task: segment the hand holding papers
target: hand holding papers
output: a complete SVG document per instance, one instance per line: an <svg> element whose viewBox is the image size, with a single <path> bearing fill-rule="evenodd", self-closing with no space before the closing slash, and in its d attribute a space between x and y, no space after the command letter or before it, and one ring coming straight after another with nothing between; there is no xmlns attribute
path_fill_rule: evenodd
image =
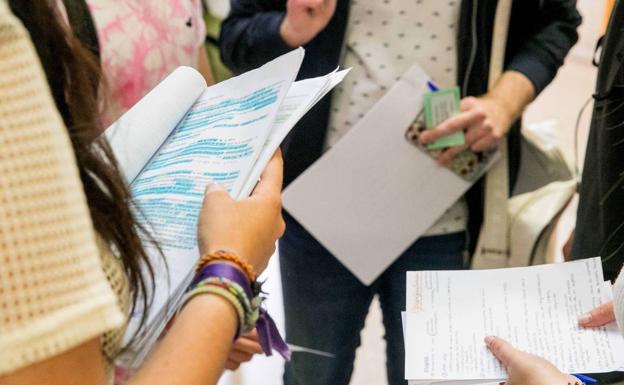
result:
<svg viewBox="0 0 624 385"><path fill-rule="evenodd" d="M148 247L155 273L155 285L151 303L138 305L148 307L148 315L144 329L126 355L124 365L134 366L142 361L173 314L192 276L193 268L199 257L196 243L197 219L207 184L214 181L226 187L232 197L239 199L249 196L266 165L281 142L299 119L334 86L342 80L347 71L335 71L325 76L300 82L294 82L304 55L303 49L298 49L280 57L260 68L207 88L204 80L194 69L183 67L175 71L105 132L121 168L130 185L139 223L153 235L163 252L164 261L155 248ZM139 316L132 315L125 341L136 332Z"/></svg>
<svg viewBox="0 0 624 385"><path fill-rule="evenodd" d="M564 372L571 373L607 372L617 370L624 365L624 339L614 323L594 330L578 327L577 316L611 299L611 285L603 282L600 258L560 264L494 270L409 272L407 278L407 296L405 324L406 364L406 378L412 383L434 383L442 381L466 381L501 380L506 378L506 372L500 363L488 350L483 341L486 336L493 335L503 338L519 349L544 357Z"/></svg>

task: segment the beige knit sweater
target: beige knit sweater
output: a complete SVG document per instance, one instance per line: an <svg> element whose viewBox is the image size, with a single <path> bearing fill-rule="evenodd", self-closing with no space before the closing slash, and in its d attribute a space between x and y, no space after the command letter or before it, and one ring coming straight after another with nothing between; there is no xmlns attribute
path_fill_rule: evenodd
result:
<svg viewBox="0 0 624 385"><path fill-rule="evenodd" d="M127 303L127 283L120 265L111 254L99 251L68 135L54 103L34 47L25 28L12 14L5 0L0 0L0 376L53 356L102 335L103 352L113 357L118 349Z"/></svg>

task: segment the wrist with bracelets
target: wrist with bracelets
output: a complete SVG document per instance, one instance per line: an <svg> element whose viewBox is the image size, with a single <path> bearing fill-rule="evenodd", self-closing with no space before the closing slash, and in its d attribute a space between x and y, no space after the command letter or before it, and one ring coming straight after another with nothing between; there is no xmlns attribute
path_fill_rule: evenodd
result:
<svg viewBox="0 0 624 385"><path fill-rule="evenodd" d="M255 295L251 289L252 285L247 274L240 269L223 261L233 262L234 258L222 259L216 259L221 255L227 255L224 253L203 256L198 264L195 276L188 289L181 306L183 306L194 297L201 294L212 294L217 295L227 300L236 310L239 323L237 338L240 334L252 331L258 318L261 301L260 295Z"/></svg>
<svg viewBox="0 0 624 385"><path fill-rule="evenodd" d="M201 256L196 268L195 272L197 273L204 267L210 263L216 261L226 261L234 263L246 276L250 282L256 282L256 274L254 270L252 265L245 261L239 256L237 254L224 251L217 251L213 253L208 253Z"/></svg>
<svg viewBox="0 0 624 385"><path fill-rule="evenodd" d="M261 306L264 299L260 295L262 286L255 280L256 275L251 266L236 254L223 251L202 255L197 266L195 275L182 301L181 308L192 299L199 295L210 294L219 296L229 302L234 308L238 317L239 325L235 339L257 327L260 343L264 353L270 356L275 348L286 360L290 359L290 351L278 332L274 322L265 310Z"/></svg>

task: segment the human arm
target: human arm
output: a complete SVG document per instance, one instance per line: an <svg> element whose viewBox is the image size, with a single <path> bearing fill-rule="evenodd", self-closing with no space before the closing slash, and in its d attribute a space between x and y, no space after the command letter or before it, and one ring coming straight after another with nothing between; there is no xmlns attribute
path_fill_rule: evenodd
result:
<svg viewBox="0 0 624 385"><path fill-rule="evenodd" d="M238 326L238 318L233 306L221 297L205 293L194 298L185 306L161 343L145 365L131 381L130 385L144 385L172 384L197 385L215 384L222 373ZM251 198L236 202L223 189L215 187L208 189L200 217L199 232L200 251L208 253L225 248L245 257L259 273L263 270L274 250L275 242L285 229L281 214L280 195L282 179L282 162L280 154L276 154L267 167ZM53 356L42 363L47 369L45 373L37 370L36 364L27 367L17 376L0 377L0 384L4 385L3 380L14 385L31 384L33 378L50 385L63 384L104 384L101 369L102 358L98 349L92 349L92 344L87 344L84 349L77 349L59 357ZM95 369L91 371L64 371L69 363L79 363L86 359Z"/></svg>
<svg viewBox="0 0 624 385"><path fill-rule="evenodd" d="M216 384L224 369L229 348L236 333L238 318L233 306L223 299L215 295L201 295L192 299L181 312L173 325L155 352L145 365L129 383L129 385L158 384L202 385Z"/></svg>
<svg viewBox="0 0 624 385"><path fill-rule="evenodd" d="M514 71L505 71L487 94L480 97L466 97L460 102L461 113L450 118L435 128L422 133L420 139L423 144L427 144L458 131L465 131L465 145L450 148L443 152L438 159L439 164L447 164L456 155L469 148L475 152L481 152L493 147L506 135L512 125L522 114L525 108L535 97L535 90L531 81L524 74Z"/></svg>
<svg viewBox="0 0 624 385"><path fill-rule="evenodd" d="M440 163L446 164L458 153L470 147L475 151L483 151L486 147L491 147L506 134L514 122L519 118L526 107L553 79L567 54L578 38L576 30L581 19L576 8L576 2L571 0L547 0L540 2L538 13L526 2L515 2L512 10L507 47L507 62L504 74L489 92L476 98L468 97L462 100L462 111L472 113L457 115L441 125L439 129L433 129L422 137L424 143L429 143L442 136L462 130L466 131L466 145L449 149L439 157Z"/></svg>
<svg viewBox="0 0 624 385"><path fill-rule="evenodd" d="M216 384L226 364L238 326L238 318L233 306L222 298L211 295L199 295L190 300L180 313L167 333L160 346L129 385L145 385L172 384L196 385ZM223 188L215 184L208 187L197 230L200 254L213 253L220 250L227 250L244 257L258 273L264 270L275 248L275 243L284 231L284 223L281 216L282 159L279 150L268 165L251 197L240 201L234 201Z"/></svg>
<svg viewBox="0 0 624 385"><path fill-rule="evenodd" d="M16 385L38 383L55 384L90 384L101 385L106 382L103 352L114 358L116 341L109 331L121 329L125 321L123 306L126 281L121 277L125 260L112 255L108 246L97 240L71 141L55 104L29 34L19 20L10 13L8 3L0 2L0 138L2 153L0 160L0 283L0 383ZM239 236L220 243L235 251L246 251L244 257L260 271L283 228L280 214L279 193L281 186L281 160L278 155L270 162L253 197L238 204L221 205L229 202L209 192L201 216L216 212L230 220L226 224L237 225L224 230L218 219L210 221L215 234L243 232L248 236ZM210 314L221 317L212 322L226 334L230 316L215 303ZM216 243L212 236L204 234L200 250L209 251L209 245ZM208 353L213 349L229 351L227 346L209 346ZM189 302L189 308L197 307L198 299ZM197 328L207 328L203 321ZM38 12L47 12L44 5ZM238 216L240 220L233 220L230 216Z"/></svg>
<svg viewBox="0 0 624 385"><path fill-rule="evenodd" d="M554 78L558 70L563 64L565 58L578 39L577 29L582 20L576 6L576 0L544 0L539 2L539 9L537 10L527 7L525 2L514 2L511 15L506 70L512 70L524 74L533 84L538 96Z"/></svg>
<svg viewBox="0 0 624 385"><path fill-rule="evenodd" d="M259 66L301 45L305 45L319 33L327 24L333 15L336 5L336 0L290 0L281 2L264 0L232 0L230 13L222 24L220 37L221 45L221 54L223 62L236 73L241 73Z"/></svg>
<svg viewBox="0 0 624 385"><path fill-rule="evenodd" d="M195 298L189 302L153 356L129 383L129 385L156 384L172 384L197 385L216 384L225 365L229 347L236 332L238 318L233 308L226 300L214 295L203 295ZM4 376L0 376L0 385L27 385L39 383L50 385L80 385L85 384L102 385L106 384L101 353L101 344L97 337L72 349Z"/></svg>

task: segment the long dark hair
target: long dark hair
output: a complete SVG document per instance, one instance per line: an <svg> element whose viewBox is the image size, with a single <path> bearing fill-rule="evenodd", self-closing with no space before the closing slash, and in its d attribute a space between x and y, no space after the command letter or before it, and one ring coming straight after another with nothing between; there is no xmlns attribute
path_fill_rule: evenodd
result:
<svg viewBox="0 0 624 385"><path fill-rule="evenodd" d="M148 286L153 285L153 274L139 235L142 230L136 223L131 207L131 197L108 143L101 135L98 92L101 84L101 72L97 60L92 53L82 46L79 40L72 35L57 9L55 0L10 0L9 4L13 12L21 21L30 34L45 72L56 106L60 112L69 133L95 231L121 261L128 278L133 309L140 300L147 301ZM146 305L142 313L145 318ZM142 272L147 271L147 278Z"/></svg>

